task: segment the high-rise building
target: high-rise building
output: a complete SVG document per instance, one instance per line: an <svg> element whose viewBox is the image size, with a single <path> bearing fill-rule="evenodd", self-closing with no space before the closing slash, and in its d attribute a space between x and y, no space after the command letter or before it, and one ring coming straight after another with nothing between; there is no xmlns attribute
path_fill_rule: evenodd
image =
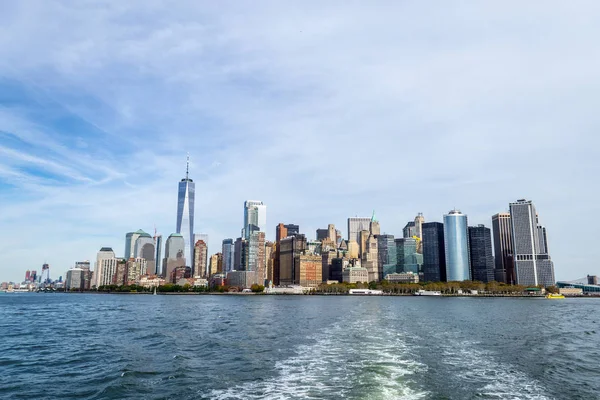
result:
<svg viewBox="0 0 600 400"><path fill-rule="evenodd" d="M184 240L185 249L184 258L189 261L193 271L194 251L194 216L195 194L195 184L192 179L189 178L189 157L188 155L185 178L180 181L178 187L178 205L177 210L176 233L181 234Z"/></svg>
<svg viewBox="0 0 600 400"><path fill-rule="evenodd" d="M250 237L251 233L258 231L265 232L267 228L266 223L266 205L264 205L262 201L254 200L248 200L244 202L244 223L242 231L242 235L247 241Z"/></svg>
<svg viewBox="0 0 600 400"><path fill-rule="evenodd" d="M403 237L406 238L411 238L415 236L416 236L416 231L415 222L413 221L409 221L405 226L403 229Z"/></svg>
<svg viewBox="0 0 600 400"><path fill-rule="evenodd" d="M65 291L80 291L84 290L84 271L80 268L74 267L67 271L66 275L65 286Z"/></svg>
<svg viewBox="0 0 600 400"><path fill-rule="evenodd" d="M248 259L246 265L248 271L256 271L257 279L258 283L263 284L266 278L265 242L265 233L260 231L255 231L250 236L248 242L248 250L247 255Z"/></svg>
<svg viewBox="0 0 600 400"><path fill-rule="evenodd" d="M335 244L337 244L337 236L335 226L334 224L328 224L328 239L334 243Z"/></svg>
<svg viewBox="0 0 600 400"><path fill-rule="evenodd" d="M299 225L293 224L287 224L283 226L286 228L287 236L292 236L299 235L300 233L299 229Z"/></svg>
<svg viewBox="0 0 600 400"><path fill-rule="evenodd" d="M125 259L134 258L136 257L135 250L135 245L138 238L143 235L147 235L147 233L141 229L139 229L135 232L130 232L126 234L124 257Z"/></svg>
<svg viewBox="0 0 600 400"><path fill-rule="evenodd" d="M211 277L215 274L219 273L220 271L219 270L221 262L221 253L216 253L212 255L211 255L209 263L209 271L208 276Z"/></svg>
<svg viewBox="0 0 600 400"><path fill-rule="evenodd" d="M467 216L458 210L454 209L444 216L444 233L445 247L446 269L446 275L447 281L462 281L471 280L469 253L468 227Z"/></svg>
<svg viewBox="0 0 600 400"><path fill-rule="evenodd" d="M205 278L208 276L207 261L208 263L208 248L206 243L202 240L198 240L194 246L194 255L195 259L194 262L195 268L192 272L194 277L198 277Z"/></svg>
<svg viewBox="0 0 600 400"><path fill-rule="evenodd" d="M304 254L300 254L295 257L294 263L295 267L294 274L293 283L305 287L316 287L322 283L322 259L320 255Z"/></svg>
<svg viewBox="0 0 600 400"><path fill-rule="evenodd" d="M439 281L446 281L446 264L445 251L444 224L437 222L431 222L422 224L422 233L423 237L422 241L423 255L423 267L424 281L432 282Z"/></svg>
<svg viewBox="0 0 600 400"><path fill-rule="evenodd" d="M132 256L132 238L135 233L133 232L128 232L126 235L125 247L124 252L124 256L122 256L126 259L128 259ZM133 241L134 244L136 242L134 241Z"/></svg>
<svg viewBox="0 0 600 400"><path fill-rule="evenodd" d="M397 264L396 273L412 273L418 275L423 263L423 255L418 253L418 240L414 238L400 238L395 240L397 259Z"/></svg>
<svg viewBox="0 0 600 400"><path fill-rule="evenodd" d="M379 281L383 279L383 271L382 266L379 262L377 237L380 233L380 227L379 223L375 218L375 213L374 211L369 226L368 237L365 242L364 247L361 249L362 253L361 259L363 267L367 269L368 272L369 282L375 281ZM362 240L362 236L363 232L361 232L361 242Z"/></svg>
<svg viewBox="0 0 600 400"><path fill-rule="evenodd" d="M329 238L329 230L327 229L317 229L316 232L316 240L320 241L325 240Z"/></svg>
<svg viewBox="0 0 600 400"><path fill-rule="evenodd" d="M162 276L170 281L173 270L178 267L186 267L185 248L185 241L183 236L178 233L173 233L167 238L165 246L165 257L163 260Z"/></svg>
<svg viewBox="0 0 600 400"><path fill-rule="evenodd" d="M371 218L365 217L352 217L348 219L348 241L355 241L360 244L360 232L364 230L368 231L370 230Z"/></svg>
<svg viewBox="0 0 600 400"><path fill-rule="evenodd" d="M278 242L282 239L288 236L286 225L282 223L279 223L276 227L276 242Z"/></svg>
<svg viewBox="0 0 600 400"><path fill-rule="evenodd" d="M134 258L140 258L146 260L145 265L147 269L142 271L142 275L146 274L151 275L155 273L156 267L156 263L155 258L156 254L154 238L145 232L141 232L137 238L134 245Z"/></svg>
<svg viewBox="0 0 600 400"><path fill-rule="evenodd" d="M241 237L236 239L234 243L234 253L233 266L233 270L240 271L246 270L247 264L246 266L247 259L248 243L249 242L245 239Z"/></svg>
<svg viewBox="0 0 600 400"><path fill-rule="evenodd" d="M281 240L279 244L280 247L279 252L279 285L292 285L299 281L299 268L296 262L296 256L303 255L307 248L307 241L305 236L301 234L290 236ZM319 268L321 268L321 263L319 263Z"/></svg>
<svg viewBox="0 0 600 400"><path fill-rule="evenodd" d="M85 290L89 290L91 286L91 280L92 276L91 269L91 265L90 261L85 261L76 262L74 267L83 270L82 275L83 282L82 285L83 285L82 289Z"/></svg>
<svg viewBox="0 0 600 400"><path fill-rule="evenodd" d="M195 244L198 240L203 240L206 245L208 248L209 244L209 235L206 233L195 233L194 235L194 239L193 243Z"/></svg>
<svg viewBox="0 0 600 400"><path fill-rule="evenodd" d="M225 274L233 270L234 245L234 240L230 238L228 239L224 239L222 243L222 251L223 267L223 271Z"/></svg>
<svg viewBox="0 0 600 400"><path fill-rule="evenodd" d="M152 273L155 275L159 275L161 270L160 265L162 258L162 235L158 234L155 233L154 240L156 257L155 255L155 271Z"/></svg>
<svg viewBox="0 0 600 400"><path fill-rule="evenodd" d="M495 281L512 284L516 284L516 277L514 271L512 236L512 229L510 213L499 213L492 216L492 227L494 247L495 263Z"/></svg>
<svg viewBox="0 0 600 400"><path fill-rule="evenodd" d="M493 281L495 279L494 272L494 263L492 251L492 246L491 233L490 229L481 224L476 227L468 227L471 270L471 276L474 281L480 281L485 283Z"/></svg>
<svg viewBox="0 0 600 400"><path fill-rule="evenodd" d="M418 213L418 215L416 216L414 221L415 225L415 236L416 236L420 239L422 239L422 224L426 222L422 213Z"/></svg>
<svg viewBox="0 0 600 400"><path fill-rule="evenodd" d="M545 252L547 248L547 239L545 229L540 227L536 210L532 202L527 200L522 199L510 204L510 210L512 230L513 256L515 267L516 282L521 285L532 286L540 285L549 286L554 285L555 281L554 274L554 266L549 255Z"/></svg>
<svg viewBox="0 0 600 400"><path fill-rule="evenodd" d="M97 254L97 256L94 273L94 281L93 286L97 288L101 286L109 285L113 283L113 278L115 274L116 270L117 263L117 259L113 250L109 247L102 247Z"/></svg>
<svg viewBox="0 0 600 400"><path fill-rule="evenodd" d="M395 239L393 235L384 234L377 236L377 242L378 251L379 263L382 267L384 277L388 274L396 272L397 264L397 253L395 243Z"/></svg>

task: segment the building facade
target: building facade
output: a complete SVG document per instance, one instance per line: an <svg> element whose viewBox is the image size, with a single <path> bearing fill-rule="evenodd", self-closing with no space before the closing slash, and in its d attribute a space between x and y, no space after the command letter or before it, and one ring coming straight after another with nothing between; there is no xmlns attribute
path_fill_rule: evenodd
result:
<svg viewBox="0 0 600 400"><path fill-rule="evenodd" d="M423 271L424 281L429 282L446 281L446 266L445 249L444 226L442 223L436 222L429 222L422 225L422 233L423 237L422 241L423 255Z"/></svg>
<svg viewBox="0 0 600 400"><path fill-rule="evenodd" d="M113 278L116 272L117 259L113 250L109 247L102 247L97 254L97 256L94 273L94 282L93 286L97 288L101 286L109 285L113 283Z"/></svg>
<svg viewBox="0 0 600 400"><path fill-rule="evenodd" d="M194 268L193 264L194 260L194 217L195 195L195 184L192 179L189 178L189 158L188 156L185 178L180 181L178 187L178 203L177 210L176 233L181 234L183 238L185 247L184 256L191 264L192 269Z"/></svg>
<svg viewBox="0 0 600 400"><path fill-rule="evenodd" d="M395 245L397 264L396 273L412 273L418 275L422 267L423 261L423 255L418 253L418 243L417 239L411 238L401 238L395 240Z"/></svg>
<svg viewBox="0 0 600 400"><path fill-rule="evenodd" d="M540 285L549 286L554 285L555 281L554 272L554 266L549 255L545 252L547 248L547 239L545 229L540 229L537 212L532 202L524 199L510 203L510 210L512 230L513 256L517 284L528 286L533 286Z"/></svg>
<svg viewBox="0 0 600 400"><path fill-rule="evenodd" d="M462 281L471 280L469 244L468 235L468 224L466 215L455 209L444 215L444 235L445 247L446 269L446 277L447 281Z"/></svg>
<svg viewBox="0 0 600 400"><path fill-rule="evenodd" d="M378 248L378 252L379 262L381 266L383 275L384 277L388 274L396 272L397 264L397 252L395 243L395 239L393 235L384 234L377 236Z"/></svg>
<svg viewBox="0 0 600 400"><path fill-rule="evenodd" d="M233 239L229 238L222 241L222 249L223 267L223 271L225 274L233 270L234 245Z"/></svg>
<svg viewBox="0 0 600 400"><path fill-rule="evenodd" d="M248 240L253 232L261 231L262 232L266 232L267 228L266 217L266 205L264 205L262 201L254 200L248 200L244 202L244 221L242 231L242 237Z"/></svg>
<svg viewBox="0 0 600 400"><path fill-rule="evenodd" d="M474 281L480 281L485 283L490 282L495 280L494 265L494 260L492 250L491 230L483 225L479 225L476 227L468 227L471 270L471 276Z"/></svg>
<svg viewBox="0 0 600 400"><path fill-rule="evenodd" d="M163 261L162 275L168 280L170 280L172 272L177 267L186 267L185 248L185 241L183 236L178 233L172 233L167 239L165 246L165 257Z"/></svg>
<svg viewBox="0 0 600 400"><path fill-rule="evenodd" d="M516 284L516 277L514 271L512 235L512 229L510 213L499 213L492 216L492 228L495 259L495 281L512 284Z"/></svg>
<svg viewBox="0 0 600 400"><path fill-rule="evenodd" d="M348 241L354 241L360 244L360 232L364 230L368 231L370 230L371 218L365 217L352 217L348 219Z"/></svg>
<svg viewBox="0 0 600 400"><path fill-rule="evenodd" d="M192 271L194 277L206 278L208 273L207 263L208 261L208 247L206 243L202 240L198 240L194 246L194 263L195 267Z"/></svg>

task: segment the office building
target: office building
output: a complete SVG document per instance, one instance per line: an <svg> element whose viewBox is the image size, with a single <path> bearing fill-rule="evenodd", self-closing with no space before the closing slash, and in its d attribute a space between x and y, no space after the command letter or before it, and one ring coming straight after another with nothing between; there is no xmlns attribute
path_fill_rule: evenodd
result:
<svg viewBox="0 0 600 400"><path fill-rule="evenodd" d="M264 281L266 280L266 271L265 248L265 233L261 231L256 231L249 235L247 257L248 257L246 270L251 271L256 271L257 283L264 285Z"/></svg>
<svg viewBox="0 0 600 400"><path fill-rule="evenodd" d="M75 267L68 270L66 274L65 285L65 291L84 291L84 270L80 268Z"/></svg>
<svg viewBox="0 0 600 400"><path fill-rule="evenodd" d="M212 255L211 255L209 263L209 272L208 277L212 277L214 275L222 272L222 253L216 253Z"/></svg>
<svg viewBox="0 0 600 400"><path fill-rule="evenodd" d="M476 227L468 227L469 241L471 272L471 276L474 281L480 281L485 283L494 281L495 277L494 270L494 262L492 250L491 230L483 225L479 225Z"/></svg>
<svg viewBox="0 0 600 400"><path fill-rule="evenodd" d="M171 281L172 271L178 267L186 267L185 248L185 241L183 235L176 233L172 233L167 239L165 246L165 257L163 260L162 276Z"/></svg>
<svg viewBox="0 0 600 400"><path fill-rule="evenodd" d="M92 286L96 288L103 286L112 284L114 275L115 275L117 263L117 259L112 248L103 246L97 254L94 272L94 282Z"/></svg>
<svg viewBox="0 0 600 400"><path fill-rule="evenodd" d="M279 258L279 284L283 286L297 284L296 282L299 281L299 266L296 264L297 256L304 254L307 248L307 241L305 236L301 234L294 236L289 236L280 241Z"/></svg>
<svg viewBox="0 0 600 400"><path fill-rule="evenodd" d="M192 269L192 273L194 277L206 278L208 275L207 263L208 261L208 248L206 243L202 240L198 240L194 246L194 255L195 259L194 261L195 269Z"/></svg>
<svg viewBox="0 0 600 400"><path fill-rule="evenodd" d="M320 255L306 254L300 254L295 257L294 264L295 265L293 278L294 284L297 284L303 287L318 287L322 282L322 259Z"/></svg>
<svg viewBox="0 0 600 400"><path fill-rule="evenodd" d="M254 200L248 200L244 202L244 222L242 230L242 237L248 240L253 232L261 231L266 233L267 228L266 221L266 205L264 205L262 201Z"/></svg>
<svg viewBox="0 0 600 400"><path fill-rule="evenodd" d="M234 246L234 240L230 238L228 239L224 239L222 243L222 250L223 268L223 272L226 274L232 270L233 270Z"/></svg>
<svg viewBox="0 0 600 400"><path fill-rule="evenodd" d="M136 257L135 250L135 245L138 238L143 235L147 235L147 233L141 229L140 229L135 232L130 232L126 234L125 246L124 257L125 259L134 258Z"/></svg>
<svg viewBox="0 0 600 400"><path fill-rule="evenodd" d="M178 205L177 210L176 233L181 234L183 238L185 247L184 258L190 263L193 271L194 253L194 216L195 194L195 184L192 179L189 178L189 156L188 156L186 168L186 173L185 178L180 181L178 187Z"/></svg>
<svg viewBox="0 0 600 400"><path fill-rule="evenodd" d="M161 267L160 269L162 257L162 248L163 244L162 235L158 234L157 235L155 231L154 239L155 249L155 269L153 273L148 275L159 275L161 272Z"/></svg>
<svg viewBox="0 0 600 400"><path fill-rule="evenodd" d="M444 216L444 235L445 247L446 269L446 275L447 281L462 281L471 280L469 253L468 227L467 216L458 210L454 209Z"/></svg>
<svg viewBox="0 0 600 400"><path fill-rule="evenodd" d="M369 273L367 269L362 267L348 267L342 271L342 278L343 282L350 283L369 283Z"/></svg>
<svg viewBox="0 0 600 400"><path fill-rule="evenodd" d="M418 253L417 249L418 247L418 240L414 238L401 238L395 240L395 246L397 262L397 267L395 272L400 273L408 273L419 274L423 261L423 255ZM390 267L390 271L392 271Z"/></svg>
<svg viewBox="0 0 600 400"><path fill-rule="evenodd" d="M415 230L415 235L413 236L417 236L420 239L422 239L422 224L426 222L422 213L418 213L418 214L415 218L414 222Z"/></svg>
<svg viewBox="0 0 600 400"><path fill-rule="evenodd" d="M429 282L446 281L446 263L445 252L444 229L444 224L437 222L431 222L422 224L422 233L423 237L422 241L423 255L423 268L424 281Z"/></svg>
<svg viewBox="0 0 600 400"><path fill-rule="evenodd" d="M317 241L321 241L325 240L329 238L329 230L327 229L317 229L316 232L316 239Z"/></svg>
<svg viewBox="0 0 600 400"><path fill-rule="evenodd" d="M398 273L390 274L385 277L385 279L391 283L418 283L419 281L419 274L418 274L411 272L400 272Z"/></svg>
<svg viewBox="0 0 600 400"><path fill-rule="evenodd" d="M247 254L248 250L248 241L241 237L236 239L234 243L234 253L233 266L233 270L240 271L247 269L247 264L248 258Z"/></svg>
<svg viewBox="0 0 600 400"><path fill-rule="evenodd" d="M142 272L142 275L151 275L155 273L156 267L156 262L154 257L156 256L155 244L154 238L145 232L141 232L137 238L134 245L134 258L141 258L145 260L145 265L147 269Z"/></svg>
<svg viewBox="0 0 600 400"><path fill-rule="evenodd" d="M413 238L415 235L416 237L416 231L415 222L413 221L409 221L405 226L403 229L403 237L406 238Z"/></svg>
<svg viewBox="0 0 600 400"><path fill-rule="evenodd" d="M510 213L499 213L492 216L492 229L494 246L495 264L495 281L512 284L516 284L516 277L514 271L512 235L512 229Z"/></svg>
<svg viewBox="0 0 600 400"><path fill-rule="evenodd" d="M348 241L354 241L360 244L360 232L364 230L368 231L370 230L371 218L365 217L352 217L348 219Z"/></svg>
<svg viewBox="0 0 600 400"><path fill-rule="evenodd" d="M554 285L555 281L554 274L554 266L549 255L546 251L548 246L547 243L546 230L540 227L536 210L532 202L524 199L510 203L510 209L512 232L513 256L517 284L528 286L535 286L539 285L548 286Z"/></svg>
<svg viewBox="0 0 600 400"><path fill-rule="evenodd" d="M397 254L395 242L395 239L393 235L384 234L377 236L377 242L379 262L382 266L383 276L387 276L385 275L396 272L397 264Z"/></svg>

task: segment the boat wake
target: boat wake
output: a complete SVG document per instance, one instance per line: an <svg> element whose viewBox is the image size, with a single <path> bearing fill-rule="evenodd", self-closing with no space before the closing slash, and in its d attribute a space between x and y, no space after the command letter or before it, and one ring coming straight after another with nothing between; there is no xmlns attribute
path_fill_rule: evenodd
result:
<svg viewBox="0 0 600 400"><path fill-rule="evenodd" d="M276 363L274 367L276 375L270 379L248 383L224 390L211 392L210 398L219 399L315 399L319 398L420 399L427 397L428 392L416 386L416 376L426 371L427 367L415 361L400 333L382 327L352 322L348 324L337 324L312 336L313 344L301 345L295 350L293 355Z"/></svg>

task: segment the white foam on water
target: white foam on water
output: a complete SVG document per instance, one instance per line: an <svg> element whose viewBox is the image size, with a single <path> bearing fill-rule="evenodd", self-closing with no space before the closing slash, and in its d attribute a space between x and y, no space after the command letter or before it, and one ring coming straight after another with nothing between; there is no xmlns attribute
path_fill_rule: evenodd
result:
<svg viewBox="0 0 600 400"><path fill-rule="evenodd" d="M480 389L478 394L480 398L499 399L550 400L544 387L537 381L510 364L498 362L494 357L493 353L478 348L479 344L474 342L450 340L443 351L442 362L460 368L460 372L455 375L452 379L461 379L469 381L470 386L480 385Z"/></svg>
<svg viewBox="0 0 600 400"><path fill-rule="evenodd" d="M211 397L217 399L281 399L300 398L305 399L338 398L397 399L423 399L429 393L410 387L414 380L414 375L426 371L427 367L415 361L400 334L379 326L365 326L360 321L347 325L335 325L328 329L313 335L310 339L316 341L312 344L302 345L295 349L295 355L276 362L274 368L278 375L265 381L255 381L224 390L216 390L211 393Z"/></svg>

